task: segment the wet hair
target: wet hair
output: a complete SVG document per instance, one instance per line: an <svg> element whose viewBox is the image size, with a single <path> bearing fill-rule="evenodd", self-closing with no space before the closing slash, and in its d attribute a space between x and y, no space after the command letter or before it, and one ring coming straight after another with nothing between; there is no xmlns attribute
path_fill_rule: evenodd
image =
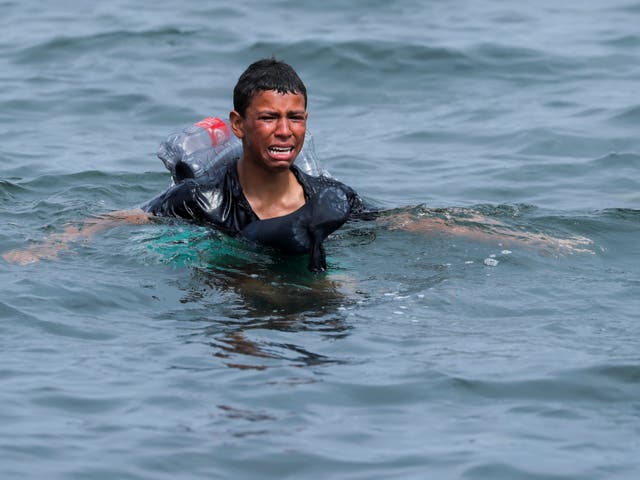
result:
<svg viewBox="0 0 640 480"><path fill-rule="evenodd" d="M233 96L234 109L243 117L254 95L262 91L273 90L281 94L302 94L305 102L305 110L307 105L307 94L306 87L293 68L285 62L277 60L274 58L266 58L257 61L250 65L240 76L234 89Z"/></svg>

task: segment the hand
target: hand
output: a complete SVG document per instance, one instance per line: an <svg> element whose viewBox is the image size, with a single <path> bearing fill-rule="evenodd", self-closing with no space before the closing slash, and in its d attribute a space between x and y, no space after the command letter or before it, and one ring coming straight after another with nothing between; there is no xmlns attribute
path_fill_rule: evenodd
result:
<svg viewBox="0 0 640 480"><path fill-rule="evenodd" d="M68 246L60 244L55 245L45 245L19 250L12 250L2 255L2 258L9 263L21 265L26 265L36 263L43 259L48 260L56 259L58 256L58 250L68 249Z"/></svg>

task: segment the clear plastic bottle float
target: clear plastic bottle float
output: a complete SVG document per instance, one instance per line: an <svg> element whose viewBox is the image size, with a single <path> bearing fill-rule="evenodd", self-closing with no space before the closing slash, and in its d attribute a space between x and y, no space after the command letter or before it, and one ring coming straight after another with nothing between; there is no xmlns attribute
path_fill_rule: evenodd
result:
<svg viewBox="0 0 640 480"><path fill-rule="evenodd" d="M187 178L192 178L198 181L207 181L219 163L234 160L242 155L242 142L232 133L229 123L217 117L207 117L177 133L170 134L161 144L157 152L157 156L171 173L173 181L177 183ZM309 175L316 176L324 175L329 176L328 172L321 166L315 151L313 136L307 131L303 147L295 162L296 166Z"/></svg>

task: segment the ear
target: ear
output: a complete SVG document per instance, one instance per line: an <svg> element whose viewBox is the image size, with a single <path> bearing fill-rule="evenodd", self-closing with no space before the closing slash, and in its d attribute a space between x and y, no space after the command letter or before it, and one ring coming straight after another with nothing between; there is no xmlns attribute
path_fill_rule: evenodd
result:
<svg viewBox="0 0 640 480"><path fill-rule="evenodd" d="M229 117L230 126L232 130L236 137L240 139L244 139L244 120L240 114L234 110L230 112Z"/></svg>

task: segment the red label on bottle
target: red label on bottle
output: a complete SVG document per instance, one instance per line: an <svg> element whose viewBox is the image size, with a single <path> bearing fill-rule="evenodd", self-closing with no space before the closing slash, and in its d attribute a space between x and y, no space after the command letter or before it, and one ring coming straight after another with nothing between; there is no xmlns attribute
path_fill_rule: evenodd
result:
<svg viewBox="0 0 640 480"><path fill-rule="evenodd" d="M228 140L230 133L228 126L224 122L224 121L217 117L208 117L194 124L195 125L206 130L209 134L213 146L221 144Z"/></svg>

